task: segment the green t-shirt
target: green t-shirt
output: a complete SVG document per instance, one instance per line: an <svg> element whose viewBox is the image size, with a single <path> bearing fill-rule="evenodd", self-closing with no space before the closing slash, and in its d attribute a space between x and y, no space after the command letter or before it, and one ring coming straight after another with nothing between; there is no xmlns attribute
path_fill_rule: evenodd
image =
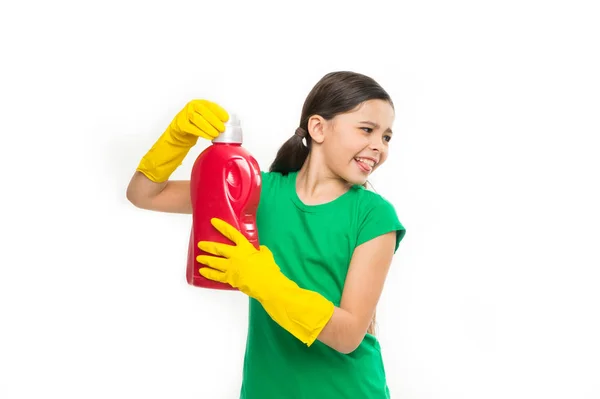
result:
<svg viewBox="0 0 600 399"><path fill-rule="evenodd" d="M378 236L393 231L397 231L396 250L405 232L392 205L379 195L357 186L331 202L314 206L305 205L297 196L295 184L297 172L284 176L278 173L262 173L261 197L257 215L257 221L260 243L269 247L282 272L301 287L318 292L339 306L348 269L353 252L357 246ZM241 392L241 399L335 399L358 398L378 399L389 398L383 362L378 341L373 335L367 334L358 348L350 354L342 354L317 340L309 348L272 320L258 301L250 298L249 311L249 323Z"/></svg>

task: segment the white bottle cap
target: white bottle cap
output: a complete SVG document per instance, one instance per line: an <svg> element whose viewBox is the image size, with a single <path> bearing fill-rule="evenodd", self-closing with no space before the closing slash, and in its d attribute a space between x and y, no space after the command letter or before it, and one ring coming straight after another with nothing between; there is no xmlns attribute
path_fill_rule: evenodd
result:
<svg viewBox="0 0 600 399"><path fill-rule="evenodd" d="M240 121L237 115L232 113L229 118L228 122L225 125L225 131L218 136L212 140L212 143L236 143L243 144L243 135Z"/></svg>

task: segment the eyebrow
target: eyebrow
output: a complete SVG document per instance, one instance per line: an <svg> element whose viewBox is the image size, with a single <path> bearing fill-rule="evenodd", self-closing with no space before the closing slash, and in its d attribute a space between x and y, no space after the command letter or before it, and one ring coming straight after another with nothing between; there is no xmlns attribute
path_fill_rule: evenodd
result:
<svg viewBox="0 0 600 399"><path fill-rule="evenodd" d="M381 127L380 126L380 125L374 122L370 121L361 121L358 123L362 123L367 124L371 126L376 129ZM392 134L394 134L393 133L390 127L385 131Z"/></svg>

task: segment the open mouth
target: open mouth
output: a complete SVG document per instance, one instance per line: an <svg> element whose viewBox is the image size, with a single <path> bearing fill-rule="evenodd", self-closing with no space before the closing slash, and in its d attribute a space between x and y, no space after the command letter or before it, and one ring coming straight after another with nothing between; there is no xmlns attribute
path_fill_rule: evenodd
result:
<svg viewBox="0 0 600 399"><path fill-rule="evenodd" d="M373 169L375 165L375 161L371 159L357 157L353 159L357 162L357 164L363 171L367 172L371 172Z"/></svg>

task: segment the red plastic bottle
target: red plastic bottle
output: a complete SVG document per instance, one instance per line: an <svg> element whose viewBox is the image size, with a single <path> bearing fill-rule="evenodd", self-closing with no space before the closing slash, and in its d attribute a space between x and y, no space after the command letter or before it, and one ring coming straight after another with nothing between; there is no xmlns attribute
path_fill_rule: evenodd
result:
<svg viewBox="0 0 600 399"><path fill-rule="evenodd" d="M256 213L260 199L261 177L259 165L249 152L241 146L243 139L242 131L239 120L233 113L226 125L226 130L213 140L211 145L198 156L192 168L190 185L193 214L193 223L190 236L186 277L188 284L199 287L226 290L237 290L230 285L207 279L199 274L199 269L207 266L197 262L196 257L207 253L198 249L197 242L202 241L212 241L234 245L210 224L211 217L222 219L236 228L258 249L259 239L256 224Z"/></svg>

